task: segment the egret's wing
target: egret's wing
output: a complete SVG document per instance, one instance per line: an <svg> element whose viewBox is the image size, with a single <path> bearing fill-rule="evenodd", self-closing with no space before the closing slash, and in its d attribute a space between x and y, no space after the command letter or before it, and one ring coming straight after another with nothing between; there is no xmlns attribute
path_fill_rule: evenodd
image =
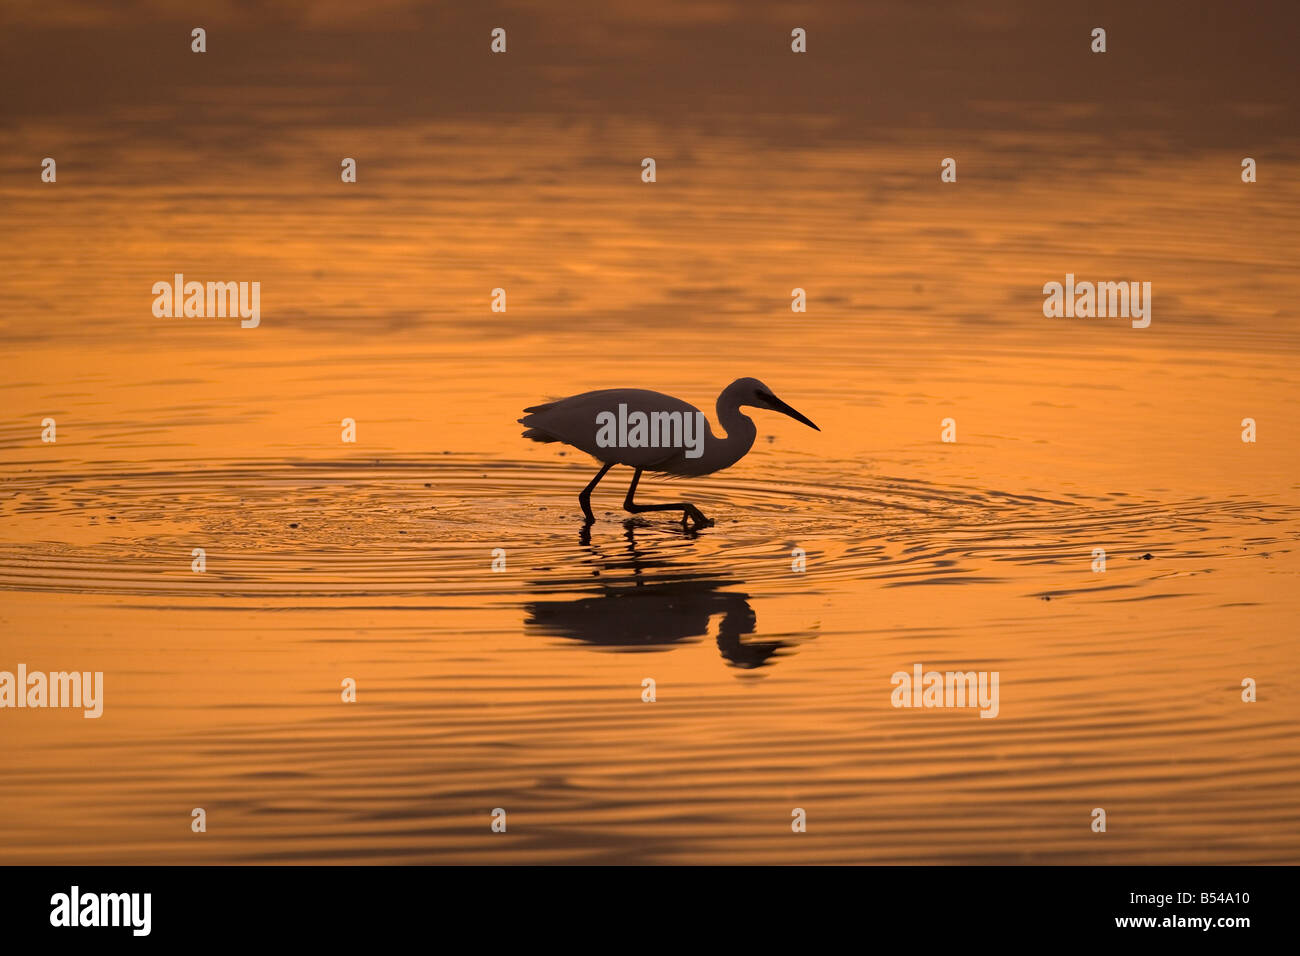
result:
<svg viewBox="0 0 1300 956"><path fill-rule="evenodd" d="M604 462L639 468L652 468L683 453L680 448L650 447L606 447L598 443L597 438L602 429L599 419L606 413L619 420L620 406L626 406L622 413L625 417L639 411L649 415L654 412L680 413L693 415L698 411L686 402L655 391L635 389L608 389L584 393L526 409L527 415L518 421L529 427L524 436L540 441L559 441L579 449Z"/></svg>

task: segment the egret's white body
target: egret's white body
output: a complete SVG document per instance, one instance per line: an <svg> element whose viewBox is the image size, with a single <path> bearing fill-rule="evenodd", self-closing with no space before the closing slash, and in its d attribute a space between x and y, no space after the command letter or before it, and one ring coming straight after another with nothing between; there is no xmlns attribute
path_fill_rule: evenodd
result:
<svg viewBox="0 0 1300 956"><path fill-rule="evenodd" d="M579 497L587 522L594 521L589 502L591 491L612 465L619 464L636 469L624 506L627 511L681 510L699 525L711 523L692 504L681 502L664 505L637 505L632 498L642 470L684 477L707 475L733 465L751 449L757 433L753 421L739 410L743 406L764 408L781 412L816 429L816 425L775 396L760 380L742 377L723 390L716 403L717 419L726 436L716 437L705 420L701 454L692 458L684 447L607 447L598 442L600 416L626 406L627 413L673 413L694 418L699 410L684 401L662 393L640 389L609 389L592 391L525 409L528 414L518 421L528 427L523 436L538 442L560 442L579 448L605 465Z"/></svg>

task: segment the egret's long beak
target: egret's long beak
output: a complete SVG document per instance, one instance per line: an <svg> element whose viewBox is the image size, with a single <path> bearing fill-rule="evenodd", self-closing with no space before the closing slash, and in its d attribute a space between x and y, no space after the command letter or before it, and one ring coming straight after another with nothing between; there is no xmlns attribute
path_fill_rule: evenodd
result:
<svg viewBox="0 0 1300 956"><path fill-rule="evenodd" d="M821 431L811 420L769 392L760 391L759 396L769 403L771 408L796 420L816 430Z"/></svg>

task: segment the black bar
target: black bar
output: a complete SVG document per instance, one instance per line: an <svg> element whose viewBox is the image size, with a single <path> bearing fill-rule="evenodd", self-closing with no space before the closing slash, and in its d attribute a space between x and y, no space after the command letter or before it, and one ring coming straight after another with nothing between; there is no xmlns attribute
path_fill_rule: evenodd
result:
<svg viewBox="0 0 1300 956"><path fill-rule="evenodd" d="M25 939L44 944L189 944L267 940L334 946L349 940L369 944L415 936L434 948L457 948L523 933L537 947L600 938L620 948L675 946L700 927L729 934L792 933L809 944L842 932L865 946L889 939L984 947L1003 942L1067 941L1128 938L1141 946L1206 940L1223 947L1276 935L1290 923L1281 913L1295 879L1291 867L873 867L826 869L795 867L551 867L231 867L11 867L0 871L5 887L0 908L5 942ZM70 898L75 885L84 910L87 894L149 893L149 934L136 936L132 926L51 926L58 893ZM142 911L123 910L122 922L143 924ZM1120 924L1120 920L1147 920L1149 925ZM1211 926L1188 925L1209 918Z"/></svg>

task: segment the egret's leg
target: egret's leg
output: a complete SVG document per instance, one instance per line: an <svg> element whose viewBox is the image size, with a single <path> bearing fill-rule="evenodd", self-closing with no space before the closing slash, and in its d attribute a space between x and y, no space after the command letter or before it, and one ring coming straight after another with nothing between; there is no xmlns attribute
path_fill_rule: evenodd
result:
<svg viewBox="0 0 1300 956"><path fill-rule="evenodd" d="M706 518L700 510L689 502L680 502L650 505L634 503L634 494L642 471L639 467L635 472L624 503L625 510L632 513L637 513L659 511L683 511L683 524L689 516L697 527L714 524L711 520Z"/></svg>
<svg viewBox="0 0 1300 956"><path fill-rule="evenodd" d="M579 495L579 501L588 524L594 523L595 519L590 506L590 497L595 487L612 466L612 463L607 463L603 467Z"/></svg>

